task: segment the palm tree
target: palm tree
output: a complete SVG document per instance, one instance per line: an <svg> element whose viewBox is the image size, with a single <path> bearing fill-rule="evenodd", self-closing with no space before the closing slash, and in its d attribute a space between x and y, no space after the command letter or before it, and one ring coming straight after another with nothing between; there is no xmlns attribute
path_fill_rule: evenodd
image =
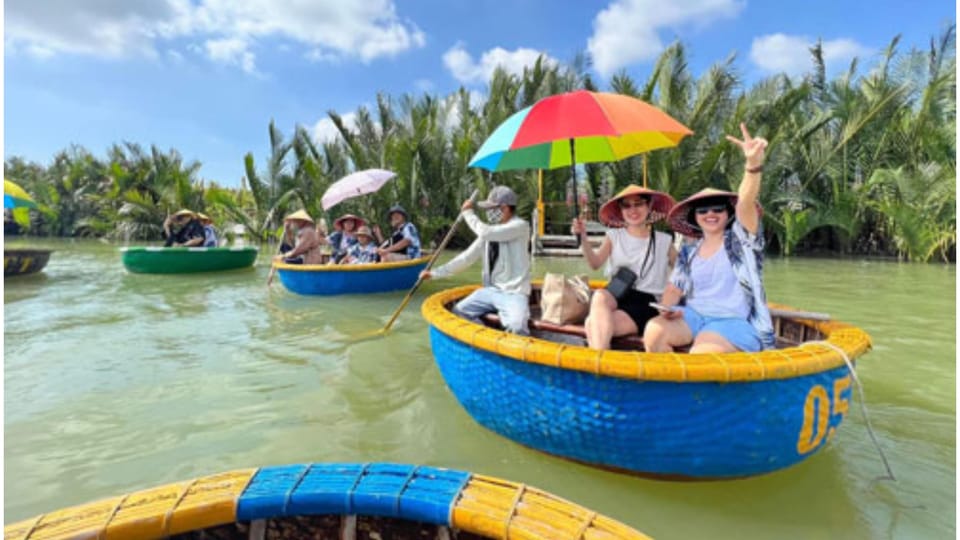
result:
<svg viewBox="0 0 960 540"><path fill-rule="evenodd" d="M244 157L246 175L242 180L242 191L249 190L251 206L242 205L240 200L221 189L212 190L207 196L207 201L212 205L217 207L232 220L244 226L248 234L260 241L269 241L271 234L279 228L278 215L283 213L289 200L297 196L295 179L288 171L287 157L294 143L285 140L272 119L268 128L271 152L268 158L265 171L261 173L257 172L253 154L248 152Z"/></svg>

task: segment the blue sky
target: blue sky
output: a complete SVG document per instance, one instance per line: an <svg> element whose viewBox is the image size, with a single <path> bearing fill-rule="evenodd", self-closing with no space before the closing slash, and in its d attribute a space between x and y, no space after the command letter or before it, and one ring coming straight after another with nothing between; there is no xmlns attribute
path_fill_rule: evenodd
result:
<svg viewBox="0 0 960 540"><path fill-rule="evenodd" d="M76 142L102 158L111 143L126 141L180 150L185 159L203 163L199 177L236 187L243 173L243 154L253 152L260 166L269 150L267 127L272 118L288 137L297 123L309 127L318 139L334 136L326 112L333 109L349 120L360 105L374 106L376 93L449 95L462 85L483 97L489 74L497 64L518 73L542 52L555 61L568 62L580 51L591 54L595 79L604 90L611 75L622 69L639 81L645 80L659 52L678 38L687 46L691 70L697 74L735 51L736 65L747 83L776 72L803 73L810 65L806 46L822 38L829 72L844 70L855 55L868 67L896 34L902 34L900 49L927 48L930 38L956 20L956 3L944 0L902 1L649 0L579 1L515 0L511 2L481 0L6 0L4 10L4 157L18 155L47 165L56 152Z"/></svg>

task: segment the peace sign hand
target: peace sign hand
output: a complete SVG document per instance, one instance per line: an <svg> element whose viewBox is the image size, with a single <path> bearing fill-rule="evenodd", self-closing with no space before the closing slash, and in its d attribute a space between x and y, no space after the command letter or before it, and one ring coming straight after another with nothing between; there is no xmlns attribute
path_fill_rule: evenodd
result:
<svg viewBox="0 0 960 540"><path fill-rule="evenodd" d="M753 168L761 166L764 162L765 158L765 149L768 145L768 141L761 137L752 137L746 127L744 122L740 126L743 137L743 141L729 135L725 137L727 140L739 146L743 152L746 162L747 168Z"/></svg>

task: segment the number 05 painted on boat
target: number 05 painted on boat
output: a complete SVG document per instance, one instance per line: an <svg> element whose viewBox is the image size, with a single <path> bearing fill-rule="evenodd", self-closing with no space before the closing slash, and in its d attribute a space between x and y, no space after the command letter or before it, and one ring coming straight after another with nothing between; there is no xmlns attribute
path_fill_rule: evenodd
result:
<svg viewBox="0 0 960 540"><path fill-rule="evenodd" d="M811 453L833 437L837 428L849 410L849 404L851 396L851 376L847 375L834 380L830 393L822 384L816 384L812 386L807 394L803 407L803 421L797 442L797 454L804 455Z"/></svg>

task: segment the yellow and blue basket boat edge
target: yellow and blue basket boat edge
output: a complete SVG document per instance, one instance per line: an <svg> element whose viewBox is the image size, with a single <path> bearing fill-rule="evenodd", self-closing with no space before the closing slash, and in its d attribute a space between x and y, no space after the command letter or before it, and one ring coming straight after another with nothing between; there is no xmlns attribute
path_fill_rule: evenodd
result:
<svg viewBox="0 0 960 540"><path fill-rule="evenodd" d="M5 540L108 538L117 540L162 538L234 523L298 516L341 515L377 516L446 526L495 539L518 538L553 540L593 538L649 539L635 529L538 489L500 479L450 469L389 463L337 463L329 464L302 464L237 470L153 488L53 512L5 526Z"/></svg>

